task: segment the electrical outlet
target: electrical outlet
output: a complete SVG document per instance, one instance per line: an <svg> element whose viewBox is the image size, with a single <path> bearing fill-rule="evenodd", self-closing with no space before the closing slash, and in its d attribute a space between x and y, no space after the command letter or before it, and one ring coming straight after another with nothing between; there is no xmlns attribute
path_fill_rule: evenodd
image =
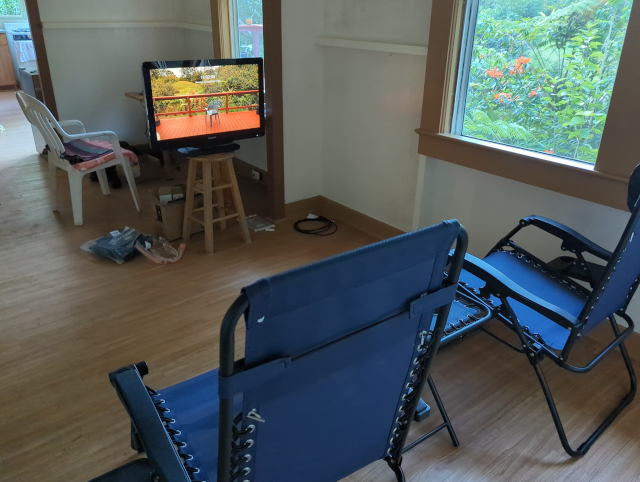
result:
<svg viewBox="0 0 640 482"><path fill-rule="evenodd" d="M252 171L252 178L255 180L259 181L261 180L261 176L260 172L253 170Z"/></svg>

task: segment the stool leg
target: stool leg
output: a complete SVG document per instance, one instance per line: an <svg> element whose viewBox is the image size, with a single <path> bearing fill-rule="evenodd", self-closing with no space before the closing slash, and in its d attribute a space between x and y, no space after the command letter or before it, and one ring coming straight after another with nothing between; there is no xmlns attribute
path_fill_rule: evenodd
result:
<svg viewBox="0 0 640 482"><path fill-rule="evenodd" d="M223 176L222 177L220 162L215 162L217 163L212 163L214 182L215 186L223 185L224 181ZM215 190L218 207L219 216L223 218L226 214L224 195L223 190ZM226 220L220 222L220 226L221 230L225 230L227 226Z"/></svg>
<svg viewBox="0 0 640 482"><path fill-rule="evenodd" d="M188 172L187 187L185 209L183 224L182 240L185 242L189 240L191 232L191 228L195 193L193 189L195 185L196 180L197 162L193 160L189 160Z"/></svg>
<svg viewBox="0 0 640 482"><path fill-rule="evenodd" d="M205 233L205 248L206 254L212 254L214 249L213 230L213 218L212 179L212 162L203 162L203 179L204 201L204 211Z"/></svg>
<svg viewBox="0 0 640 482"><path fill-rule="evenodd" d="M251 241L244 210L235 173L232 159L225 160L225 162L229 178L232 185L232 190L235 207L238 214L243 235L243 237L246 243L250 243Z"/></svg>

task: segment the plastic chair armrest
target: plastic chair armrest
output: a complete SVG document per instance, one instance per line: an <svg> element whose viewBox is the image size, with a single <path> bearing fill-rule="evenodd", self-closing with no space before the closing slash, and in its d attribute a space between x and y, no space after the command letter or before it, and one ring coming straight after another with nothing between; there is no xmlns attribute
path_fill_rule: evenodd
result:
<svg viewBox="0 0 640 482"><path fill-rule="evenodd" d="M523 219L524 224L536 226L544 231L563 240L567 248L581 252L587 252L606 261L610 260L612 253L598 245L574 230L556 221L540 216L533 215Z"/></svg>
<svg viewBox="0 0 640 482"><path fill-rule="evenodd" d="M83 123L81 121L77 120L69 120L65 121L60 121L59 124L61 127L76 126L80 127L82 133L86 133L86 130Z"/></svg>
<svg viewBox="0 0 640 482"><path fill-rule="evenodd" d="M544 300L538 297L526 290L495 268L487 263L474 256L467 254L465 257L464 269L485 282L493 294L510 298L521 303L553 321L554 322L566 328L574 328L579 324L578 319L563 309Z"/></svg>
<svg viewBox="0 0 640 482"><path fill-rule="evenodd" d="M83 140L91 138L107 138L111 144L113 150L115 154L118 158L122 157L122 152L117 135L111 131L101 131L97 132L85 133L75 135L71 135L66 133L63 135L69 140Z"/></svg>

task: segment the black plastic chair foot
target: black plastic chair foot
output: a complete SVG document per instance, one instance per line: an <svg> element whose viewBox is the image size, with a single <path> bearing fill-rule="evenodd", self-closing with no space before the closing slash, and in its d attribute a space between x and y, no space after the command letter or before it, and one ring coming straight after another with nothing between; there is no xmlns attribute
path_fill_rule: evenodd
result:
<svg viewBox="0 0 640 482"><path fill-rule="evenodd" d="M424 400L420 399L418 406L414 415L414 421L420 423L429 418L431 412L431 408Z"/></svg>

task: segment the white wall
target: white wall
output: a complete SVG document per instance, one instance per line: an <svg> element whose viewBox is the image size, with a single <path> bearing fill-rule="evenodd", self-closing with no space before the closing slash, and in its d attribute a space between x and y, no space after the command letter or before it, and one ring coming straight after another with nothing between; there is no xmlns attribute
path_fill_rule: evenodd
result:
<svg viewBox="0 0 640 482"><path fill-rule="evenodd" d="M173 59L181 57L177 42L177 28L96 28L95 29L45 30L47 49L55 95L60 119L81 119L89 131L112 130L124 141L134 144L146 143L145 130L146 126L145 109L137 102L124 96L125 91L142 91L141 63L146 60Z"/></svg>
<svg viewBox="0 0 640 482"><path fill-rule="evenodd" d="M405 230L411 229L418 161L417 151L418 138L414 131L420 124L426 58L418 56L329 47L325 47L323 63L323 194L331 199L393 226ZM430 0L325 0L323 12L323 36L350 39L420 46L427 46L431 5Z"/></svg>
<svg viewBox="0 0 640 482"><path fill-rule="evenodd" d="M284 103L285 202L288 203L322 194L322 183L323 147L327 141L323 133L323 92L322 63L323 53L320 47L315 46L315 38L322 33L322 2L317 0L282 0L283 83Z"/></svg>
<svg viewBox="0 0 640 482"><path fill-rule="evenodd" d="M106 2L95 0L51 0L40 3L40 13L44 28L45 41L59 114L62 119L81 119L89 130L114 130L120 139L133 143L146 143L145 132L146 123L144 110L136 101L123 97L126 91L142 91L141 63L145 61L178 59L182 57L182 44L181 29L166 26L154 27L142 27L138 24L125 28L112 28L103 26L105 22L175 22L181 12L180 3L173 0L113 0ZM86 28L55 28L60 23L77 23Z"/></svg>

